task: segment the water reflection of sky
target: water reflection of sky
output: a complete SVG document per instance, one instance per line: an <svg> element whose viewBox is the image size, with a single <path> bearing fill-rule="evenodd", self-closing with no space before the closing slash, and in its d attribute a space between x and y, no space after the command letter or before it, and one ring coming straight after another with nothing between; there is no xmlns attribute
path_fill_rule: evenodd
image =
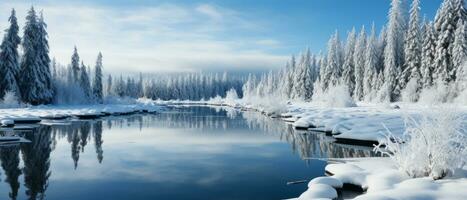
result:
<svg viewBox="0 0 467 200"><path fill-rule="evenodd" d="M1 148L0 156L3 170L1 176L0 199L16 196L20 199L38 199L45 193L44 199L182 199L280 199L294 197L304 190L305 185L286 186L286 181L306 179L324 174L324 161L303 161L301 157L329 157L366 156L370 155L367 150L354 150L333 145L314 134L297 134L282 122L269 119L254 113L236 113L231 110L216 110L208 108L198 107L194 108L181 108L181 112L173 112L156 115L144 115L105 119L101 121L74 122L69 126L43 126L34 132L24 135L33 142L15 147Z"/></svg>

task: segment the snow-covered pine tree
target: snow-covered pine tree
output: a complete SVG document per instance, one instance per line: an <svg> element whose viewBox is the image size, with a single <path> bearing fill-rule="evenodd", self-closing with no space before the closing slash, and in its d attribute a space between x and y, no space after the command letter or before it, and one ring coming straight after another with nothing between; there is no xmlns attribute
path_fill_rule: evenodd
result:
<svg viewBox="0 0 467 200"><path fill-rule="evenodd" d="M306 53L302 53L298 64L295 69L293 82L294 84L292 92L292 99L300 100L304 100L305 92L305 71Z"/></svg>
<svg viewBox="0 0 467 200"><path fill-rule="evenodd" d="M6 33L0 46L0 74L3 78L0 82L0 98L3 98L4 94L9 91L14 93L18 97L20 96L20 92L17 81L19 69L19 58L18 47L21 41L21 40L18 34L19 32L19 28L17 22L16 13L14 9L12 9L11 14L9 18L10 26L6 31Z"/></svg>
<svg viewBox="0 0 467 200"><path fill-rule="evenodd" d="M460 19L456 32L453 50L453 63L455 70L455 79L456 83L455 86L456 91L456 95L458 95L463 92L463 93L467 93L467 44L466 39L467 35L466 34L467 22L462 23Z"/></svg>
<svg viewBox="0 0 467 200"><path fill-rule="evenodd" d="M143 91L143 76L141 72L139 75L139 79L137 85L137 97L139 98L144 96ZM186 92L189 94L189 98L187 99L192 99L194 98L193 95L192 91L188 91L190 92ZM186 84L188 90L189 88L189 90L193 89L191 86L190 88L188 84ZM189 78L188 76L187 78Z"/></svg>
<svg viewBox="0 0 467 200"><path fill-rule="evenodd" d="M295 73L294 75L296 68L296 62L295 57L296 56L292 55L289 65L289 68L287 68L287 78L288 76L287 84L287 90L286 88L287 94L287 98L292 98L292 94L294 83L294 79Z"/></svg>
<svg viewBox="0 0 467 200"><path fill-rule="evenodd" d="M384 51L384 84L382 94L382 100L387 101L396 101L400 94L400 86L397 79L402 70L402 68L404 65L404 41L406 30L407 25L405 4L405 0L392 0L388 18L390 19L387 25L387 30L386 45Z"/></svg>
<svg viewBox="0 0 467 200"><path fill-rule="evenodd" d="M79 73L80 67L80 60L77 48L75 45L74 50L71 59L71 64L72 74L74 79L76 83L78 83L80 78L80 71Z"/></svg>
<svg viewBox="0 0 467 200"><path fill-rule="evenodd" d="M378 40L378 57L377 72L382 74L384 70L384 50L386 46L387 43L386 40L387 35L386 26L383 26L381 29Z"/></svg>
<svg viewBox="0 0 467 200"><path fill-rule="evenodd" d="M345 55L343 67L342 82L344 84L348 87L349 91L349 94L353 95L353 93L355 86L355 77L354 72L355 68L354 59L355 46L356 42L356 32L354 27L349 33L346 42L344 55Z"/></svg>
<svg viewBox="0 0 467 200"><path fill-rule="evenodd" d="M58 64L55 58L55 56L52 60L51 73L52 79L56 79L57 77L57 69L58 65L57 67Z"/></svg>
<svg viewBox="0 0 467 200"><path fill-rule="evenodd" d="M354 95L353 96L356 101L362 100L363 94L363 77L365 62L366 43L367 38L366 34L365 29L366 28L362 27L355 46L354 59L355 68L354 72L355 76L355 88L353 93Z"/></svg>
<svg viewBox="0 0 467 200"><path fill-rule="evenodd" d="M313 63L314 57L315 56L311 55L310 50L308 47L305 54L304 67L304 83L303 87L304 91L304 100L311 100L313 92L313 86L315 79L314 80L313 67L314 69Z"/></svg>
<svg viewBox="0 0 467 200"><path fill-rule="evenodd" d="M327 59L328 68L327 66L328 71L327 71L329 79L328 86L332 85L333 86L337 85L342 75L342 67L343 59L342 54L341 43L338 32L336 31L334 35L332 36L329 44L328 45L328 55Z"/></svg>
<svg viewBox="0 0 467 200"><path fill-rule="evenodd" d="M371 94L373 90L374 86L374 77L377 72L376 70L378 62L378 40L376 34L375 26L373 23L370 36L367 42L367 44L365 52L365 56L364 60L365 62L363 70L363 80L362 78L363 86L363 96L365 100L369 100L373 99Z"/></svg>
<svg viewBox="0 0 467 200"><path fill-rule="evenodd" d="M85 96L85 98L88 102L92 100L92 93L89 78L86 68L86 67L82 61L81 65L80 74L80 82L79 82Z"/></svg>
<svg viewBox="0 0 467 200"><path fill-rule="evenodd" d="M464 0L444 0L441 6L436 15L434 25L435 30L437 35L436 50L434 63L435 67L435 79L439 80L445 83L452 81L455 77L454 74L454 70L452 54L454 41L455 37L455 33L459 19L463 24L466 20L466 11L464 6L465 4Z"/></svg>
<svg viewBox="0 0 467 200"><path fill-rule="evenodd" d="M113 95L112 88L113 90L113 80L111 74L109 74L107 78L106 89L106 95L109 96Z"/></svg>
<svg viewBox="0 0 467 200"><path fill-rule="evenodd" d="M49 51L48 34L46 29L47 25L44 20L43 13L41 12L37 23L38 27L37 43L36 52L39 59L39 65L40 79L46 87L42 88L41 95L44 100L44 103L51 103L54 97L54 91L55 93L54 86L52 80L52 76L50 70L50 66L51 60L49 56Z"/></svg>
<svg viewBox="0 0 467 200"><path fill-rule="evenodd" d="M102 80L103 76L102 69L103 69L102 58L103 58L101 53L99 52L96 62L95 69L93 85L93 87L92 91L94 100L98 103L103 103L103 85Z"/></svg>
<svg viewBox="0 0 467 200"><path fill-rule="evenodd" d="M432 86L433 84L434 62L436 47L436 39L433 28L433 24L430 22L423 25L424 32L424 36L422 44L421 66L420 66L422 88L426 88Z"/></svg>
<svg viewBox="0 0 467 200"><path fill-rule="evenodd" d="M466 32L466 28L467 28L466 24L459 20L458 23L455 35L455 38L453 48L453 58L454 76L456 80L457 78L457 73L461 71L463 67L464 64L466 64L467 58L467 45L466 36L467 38Z"/></svg>
<svg viewBox="0 0 467 200"><path fill-rule="evenodd" d="M287 61L285 66L280 72L280 82L283 84L279 84L280 92L281 97L284 99L288 99L289 97L289 91L290 93L289 86L289 82L288 73L290 66L290 65L289 61Z"/></svg>
<svg viewBox="0 0 467 200"><path fill-rule="evenodd" d="M327 56L320 52L319 55L319 80L321 84L319 85L323 88L320 89L324 90L328 88L324 87L324 83L326 82L327 68Z"/></svg>
<svg viewBox="0 0 467 200"><path fill-rule="evenodd" d="M45 25L42 20L38 21L36 13L33 7L27 12L26 23L24 30L24 34L22 43L23 49L23 54L21 62L21 75L19 81L19 85L21 92L22 101L34 105L50 103L52 101L53 93L51 86L49 66L47 62L48 53L47 38L46 39ZM48 62L50 62L49 58Z"/></svg>
<svg viewBox="0 0 467 200"><path fill-rule="evenodd" d="M408 82L412 80L412 90L418 93L420 90L421 85L420 83L421 77L420 73L421 57L421 35L419 25L419 9L420 0L413 0L412 7L411 5L410 13L409 28L406 36L404 49L405 53L405 67L401 74L399 78L399 84L401 88L405 88ZM418 96L417 94L413 94L413 100L417 100L416 96Z"/></svg>

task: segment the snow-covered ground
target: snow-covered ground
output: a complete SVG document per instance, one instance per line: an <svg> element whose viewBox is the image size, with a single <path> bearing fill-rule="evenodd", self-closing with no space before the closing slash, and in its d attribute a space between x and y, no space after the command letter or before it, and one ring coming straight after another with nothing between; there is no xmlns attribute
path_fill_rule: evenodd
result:
<svg viewBox="0 0 467 200"><path fill-rule="evenodd" d="M131 103L111 104L76 105L57 105L35 106L20 108L16 108L0 109L0 121L6 122L26 120L38 120L42 118L47 119L58 119L76 116L98 116L108 114L127 114L135 112L155 112L159 111L163 108L153 101L141 99Z"/></svg>
<svg viewBox="0 0 467 200"><path fill-rule="evenodd" d="M326 171L332 175L328 177L319 177L314 179L309 182L307 191L294 200L331 199L337 198L336 189L341 189L344 184L350 184L362 187L366 192L354 199L361 200L378 200L401 199L439 199L462 200L467 199L467 168L458 171L451 177L439 180L434 180L428 177L420 178L411 178L399 170L390 158L359 158L357 159L351 159L339 160L344 163L334 164L330 164L326 166Z"/></svg>

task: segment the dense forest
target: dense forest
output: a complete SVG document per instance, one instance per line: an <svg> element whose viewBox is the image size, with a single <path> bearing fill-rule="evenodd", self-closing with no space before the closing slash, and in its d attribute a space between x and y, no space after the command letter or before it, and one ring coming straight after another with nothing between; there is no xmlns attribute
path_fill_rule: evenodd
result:
<svg viewBox="0 0 467 200"><path fill-rule="evenodd" d="M439 9L433 21L420 17L420 0L413 0L409 10L405 0L392 0L387 23L378 34L373 24L368 35L366 28L362 27L358 33L355 28L348 32L346 41L342 41L337 31L330 37L326 53L314 55L307 49L297 57L293 56L284 68L277 72L271 72L258 77L251 74L243 88L244 95L249 98L279 97L283 99L304 100L311 100L337 87L344 87L355 101L391 102L398 101L405 101L412 102L423 101L438 102L467 101L467 66L465 62L467 54L466 30L467 26L467 14L464 0L444 0Z"/></svg>

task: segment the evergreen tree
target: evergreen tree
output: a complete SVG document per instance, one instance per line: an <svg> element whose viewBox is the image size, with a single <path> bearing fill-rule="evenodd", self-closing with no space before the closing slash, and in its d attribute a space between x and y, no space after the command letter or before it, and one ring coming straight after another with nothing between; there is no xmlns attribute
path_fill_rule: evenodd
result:
<svg viewBox="0 0 467 200"><path fill-rule="evenodd" d="M103 89L102 76L103 78L102 70L103 66L102 61L102 55L103 54L99 53L97 59L95 67L94 79L93 83L93 87L92 91L94 100L98 103L103 103Z"/></svg>
<svg viewBox="0 0 467 200"><path fill-rule="evenodd" d="M434 61L436 48L436 42L435 44L436 39L435 37L432 23L426 23L428 24L424 24L424 35L422 47L421 68L420 70L422 79L421 81L423 89L432 86L433 82L434 65Z"/></svg>
<svg viewBox="0 0 467 200"><path fill-rule="evenodd" d="M106 91L108 96L111 95L112 95L112 90L113 86L112 82L113 84L112 80L113 82L112 76L109 74L107 78L107 84Z"/></svg>
<svg viewBox="0 0 467 200"><path fill-rule="evenodd" d="M80 78L80 71L79 73L80 67L80 60L79 56L76 45L74 48L74 49L71 60L72 60L71 63L72 74L75 82L78 83Z"/></svg>
<svg viewBox="0 0 467 200"><path fill-rule="evenodd" d="M357 100L362 100L363 94L363 76L365 63L366 41L366 34L365 29L363 26L358 37L355 47L354 59L355 67L354 74L355 72L355 80L354 99Z"/></svg>
<svg viewBox="0 0 467 200"><path fill-rule="evenodd" d="M23 51L24 51L21 62L21 74L19 84L21 91L21 96L23 101L34 105L50 103L52 101L53 93L51 86L49 66L50 59L48 59L48 48L45 28L45 24L42 19L39 22L34 8L31 8L28 12L26 19L26 23L24 31L23 42Z"/></svg>
<svg viewBox="0 0 467 200"><path fill-rule="evenodd" d="M414 0L410 12L410 16L409 27L406 38L405 43L405 67L403 71L399 80L400 82L401 88L405 88L408 81L413 79L417 81L418 88L419 86L419 82L421 78L420 72L421 58L421 40L420 35L421 35L419 27L419 8L420 0Z"/></svg>
<svg viewBox="0 0 467 200"><path fill-rule="evenodd" d="M348 86L349 92L352 95L355 87L355 76L354 72L355 68L354 60L354 56L356 41L356 32L354 27L351 32L348 35L345 47L345 55L343 67L342 82L346 85Z"/></svg>
<svg viewBox="0 0 467 200"><path fill-rule="evenodd" d="M455 68L456 92L459 93L463 91L467 91L467 45L466 38L467 36L465 32L467 27L467 22L464 22L464 24L458 24L455 37L453 53L453 63ZM461 23L461 21L458 22Z"/></svg>
<svg viewBox="0 0 467 200"><path fill-rule="evenodd" d="M465 23L463 24L459 19L459 21L455 35L455 38L453 48L453 58L454 76L457 80L457 74L462 68L465 63L466 65L467 57L467 44L466 37L467 37L466 33L466 29L467 27Z"/></svg>
<svg viewBox="0 0 467 200"><path fill-rule="evenodd" d="M328 85L337 85L342 74L342 62L341 43L340 41L338 32L336 31L334 35L332 36L328 46L327 69L327 77L329 78L329 82Z"/></svg>
<svg viewBox="0 0 467 200"><path fill-rule="evenodd" d="M301 53L299 62L295 68L293 83L292 98L293 99L300 100L304 100L305 94L305 84L306 78L305 80L306 72L307 53ZM260 84L261 86L261 81Z"/></svg>
<svg viewBox="0 0 467 200"><path fill-rule="evenodd" d="M6 31L6 33L0 46L0 75L4 78L0 80L0 98L3 98L4 94L9 91L14 92L17 97L21 96L17 81L19 69L19 60L18 47L21 41L21 40L18 34L19 32L19 28L17 22L16 13L14 9L12 9L11 14L9 18L10 26Z"/></svg>
<svg viewBox="0 0 467 200"><path fill-rule="evenodd" d="M286 94L288 98L292 98L292 94L294 82L294 74L296 66L295 56L293 54L292 56L289 65L289 67L287 69L287 85Z"/></svg>
<svg viewBox="0 0 467 200"><path fill-rule="evenodd" d="M373 24L370 37L369 38L367 42L367 44L365 52L365 62L362 83L363 81L363 95L367 100L371 99L370 94L373 90L374 84L374 76L377 72L376 67L377 69L378 59L378 51L377 49L378 45L378 41L376 35L375 25Z"/></svg>
<svg viewBox="0 0 467 200"><path fill-rule="evenodd" d="M80 78L80 85L82 89L85 96L85 99L88 101L90 101L92 97L92 93L90 85L89 78L86 68L86 67L83 62L81 65L80 73L81 71Z"/></svg>
<svg viewBox="0 0 467 200"><path fill-rule="evenodd" d="M45 100L44 104L45 103L51 103L54 97L54 88L52 80L52 76L50 70L50 66L51 60L49 56L48 34L46 30L47 26L44 20L42 11L38 20L38 26L37 49L37 56L39 59L40 80L44 83L45 87L43 91L42 95Z"/></svg>
<svg viewBox="0 0 467 200"><path fill-rule="evenodd" d="M322 84L323 89L322 87L321 89L325 90L327 88L323 86L327 80L326 76L327 74L327 56L322 54L320 51L319 56L319 67L320 65L319 74L319 79Z"/></svg>
<svg viewBox="0 0 467 200"><path fill-rule="evenodd" d="M454 79L455 70L452 59L453 53L453 49L455 37L455 32L457 28L458 20L462 22L458 24L463 24L466 20L466 11L464 7L465 3L464 0L444 0L441 6L436 15L435 20L434 27L437 35L436 50L434 63L435 67L435 76L434 78L443 82L446 83Z"/></svg>
<svg viewBox="0 0 467 200"><path fill-rule="evenodd" d="M387 34L386 41L387 43L384 50L384 77L383 100L388 101L396 101L400 94L400 86L398 83L397 78L403 69L404 63L404 41L407 23L406 22L405 0L392 0L390 9L389 14L389 21L387 27Z"/></svg>

